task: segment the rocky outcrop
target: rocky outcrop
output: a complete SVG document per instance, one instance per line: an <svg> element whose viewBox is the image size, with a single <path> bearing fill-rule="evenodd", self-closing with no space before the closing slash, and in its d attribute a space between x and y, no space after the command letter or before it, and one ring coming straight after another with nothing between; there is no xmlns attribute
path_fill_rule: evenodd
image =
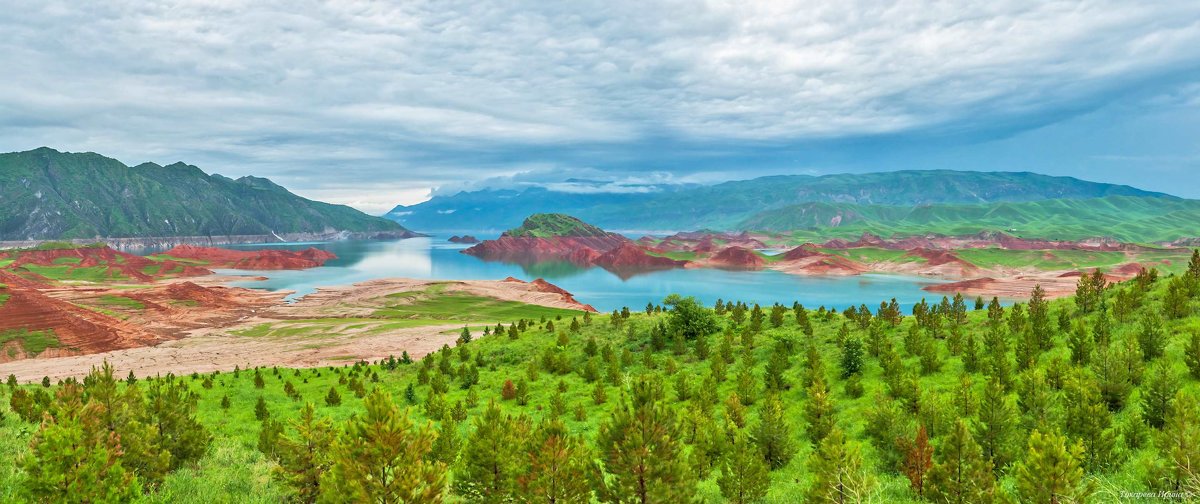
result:
<svg viewBox="0 0 1200 504"><path fill-rule="evenodd" d="M456 235L449 238L448 241L452 243L465 244L476 244L481 242L476 237L471 235L467 235L461 236Z"/></svg>
<svg viewBox="0 0 1200 504"><path fill-rule="evenodd" d="M596 312L597 310L590 305L581 303L576 300L571 293L541 278L539 278L530 283L539 291L544 292L555 293L561 295L565 301L577 305L585 311Z"/></svg>
<svg viewBox="0 0 1200 504"><path fill-rule="evenodd" d="M647 253L645 249L631 243L626 243L595 258L591 264L615 271L626 272L643 271L684 267L688 261L676 260L660 256L654 256Z"/></svg>
<svg viewBox="0 0 1200 504"><path fill-rule="evenodd" d="M626 238L615 233L602 236L562 237L522 237L502 236L494 240L488 240L463 250L462 253L468 254L487 260L496 260L516 262L531 262L553 260L573 261L571 256L581 254L579 250L588 249L602 254L631 242Z"/></svg>
<svg viewBox="0 0 1200 504"><path fill-rule="evenodd" d="M249 251L179 245L161 254L167 258L186 259L204 262L208 267L247 270L284 270L305 269L323 266L327 261L338 257L332 253L311 247L299 252L283 250L259 250Z"/></svg>
<svg viewBox="0 0 1200 504"><path fill-rule="evenodd" d="M36 290L23 288L4 289L9 298L0 308L0 331L50 332L58 342L39 356L67 355L81 353L91 353L150 345L160 342L161 338L135 325L105 314L83 308L46 295ZM11 353L7 351L0 352L0 363L20 358L35 357L22 352L17 352L14 346Z"/></svg>
<svg viewBox="0 0 1200 504"><path fill-rule="evenodd" d="M762 269L765 264L765 260L753 251L739 246L731 246L723 249L709 258L708 261L713 266L724 269L751 270Z"/></svg>

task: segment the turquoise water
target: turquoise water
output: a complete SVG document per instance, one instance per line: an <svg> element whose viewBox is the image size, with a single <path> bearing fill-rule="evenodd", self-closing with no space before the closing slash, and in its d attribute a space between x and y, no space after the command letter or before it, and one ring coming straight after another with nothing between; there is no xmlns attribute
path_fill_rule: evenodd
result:
<svg viewBox="0 0 1200 504"><path fill-rule="evenodd" d="M486 261L458 252L466 246L450 243L439 237L390 241L351 241L305 244L249 245L236 247L246 249L269 248L302 249L311 246L328 250L339 256L322 267L299 271L243 271L219 270L220 273L267 277L265 281L238 282L238 286L276 290L293 290L293 298L313 292L317 287L344 285L373 279L395 277L456 280L498 280L510 276L528 281L541 277L569 291L579 300L605 312L627 306L638 310L651 301L658 302L672 292L695 296L707 305L719 299L736 299L768 305L777 301L789 305L795 300L813 308L820 306L843 308L864 303L876 309L881 301L895 297L906 309L924 297L940 299L940 295L925 292L920 288L937 282L929 279L890 275L865 275L853 277L804 277L773 271L729 271L710 269L680 269L652 272L623 279L601 268L582 268L562 263L542 263L530 266Z"/></svg>

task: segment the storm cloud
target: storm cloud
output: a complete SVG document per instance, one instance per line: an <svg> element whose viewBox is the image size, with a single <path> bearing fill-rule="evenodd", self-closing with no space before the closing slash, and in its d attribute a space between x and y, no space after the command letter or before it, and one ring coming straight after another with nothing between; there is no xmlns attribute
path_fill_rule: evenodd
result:
<svg viewBox="0 0 1200 504"><path fill-rule="evenodd" d="M381 213L397 202L416 202L434 191L473 186L480 180L556 180L578 174L611 176L614 181L702 182L772 173L816 173L933 167L1030 170L1122 182L1187 194L1172 177L1196 177L1200 159L1194 138L1200 110L1200 4L1193 2L1061 1L893 2L847 1L686 2L680 1L280 1L256 0L72 2L14 0L0 14L0 149L7 151L42 147L104 153L128 163L185 161L213 173L268 176L303 195ZM1192 139L1173 137L1191 127Z"/></svg>

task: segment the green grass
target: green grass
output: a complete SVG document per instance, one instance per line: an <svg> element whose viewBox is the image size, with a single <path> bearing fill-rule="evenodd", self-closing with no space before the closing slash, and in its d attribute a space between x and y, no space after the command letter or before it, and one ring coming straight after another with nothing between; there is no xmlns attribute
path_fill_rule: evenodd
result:
<svg viewBox="0 0 1200 504"><path fill-rule="evenodd" d="M907 251L903 250L895 250L872 247L861 247L863 248L843 249L820 249L821 252L841 256L851 260L868 263L881 262L920 262L925 260L915 256L906 256Z"/></svg>
<svg viewBox="0 0 1200 504"><path fill-rule="evenodd" d="M24 266L26 270L51 280L60 281L104 283L128 279L115 271L110 272L108 266L81 267L75 267L68 265L45 266L29 264Z"/></svg>
<svg viewBox="0 0 1200 504"><path fill-rule="evenodd" d="M145 310L145 304L138 300L122 296L114 295L104 295L97 299L97 303L103 306L136 310Z"/></svg>
<svg viewBox="0 0 1200 504"><path fill-rule="evenodd" d="M579 237L588 236L603 236L608 234L601 229L586 223L569 215L553 213L541 213L532 215L525 219L521 226L506 231L507 235L515 237L532 237L541 238L575 236Z"/></svg>
<svg viewBox="0 0 1200 504"><path fill-rule="evenodd" d="M77 257L60 257L55 259L51 262L56 265L79 265L82 261L82 259Z"/></svg>
<svg viewBox="0 0 1200 504"><path fill-rule="evenodd" d="M36 356L40 354L45 350L49 348L57 348L61 346L60 342L55 334L52 330L32 331L25 329L16 329L10 330L0 331L0 348L13 341L17 341L26 354L30 356Z"/></svg>
<svg viewBox="0 0 1200 504"><path fill-rule="evenodd" d="M533 305L512 301L508 301L456 292L441 293L425 291L418 293L409 292L390 294L390 298L406 300L405 302L393 304L375 311L372 316L393 319L409 319L434 322L470 321L498 321L531 318L566 316L577 316L579 311Z"/></svg>
<svg viewBox="0 0 1200 504"><path fill-rule="evenodd" d="M422 362L389 370L381 366L262 370L266 387L257 389L250 371L213 373L213 389L202 388L200 378L185 378L198 395L199 419L216 438L208 454L195 466L173 473L160 491L150 496L150 502L283 502L285 497L280 484L271 479L272 464L254 450L260 424L254 417L254 403L263 397L274 419L291 421L306 401L316 405L319 414L340 423L361 412L363 402L338 381L352 375L386 391L419 422L441 422L427 414L423 403L432 389L416 382ZM465 437L472 429L472 422L493 399L507 412L542 420L552 414L548 405L562 382L567 412L562 418L567 428L591 442L619 399L622 388L607 381L602 368L600 381L608 394L608 402L597 406L590 397L594 386L581 375L589 356L584 352L590 340L619 356L626 351L634 358L621 365L619 378L623 383L646 372L662 376L667 384L668 404L680 411L700 408L698 399L677 400L675 385L681 376L689 378L694 390L710 372L710 360L699 359L690 345L677 354L669 347L655 352L648 344L648 329L668 319L665 315L636 313L621 327L612 326L607 316L597 316L577 333L568 332L563 351L570 362L570 371L559 375L543 367L529 384L530 402L525 406L498 398L505 380L529 379L527 364L558 348L555 337L538 318L516 339L500 336L482 337L474 330L475 340L444 355L457 367L463 349L487 363L479 368L479 382L472 388L480 400L467 408L469 419L458 426L458 434ZM732 349L734 359L724 380L712 386L721 402L736 390L736 375L745 366L760 381L776 342L814 343L821 356L836 405L837 426L861 447L865 467L879 480L876 502L920 503L902 474L880 465L879 450L865 439L867 413L888 393L877 358L864 357L862 397L849 396L839 372L840 348L834 341L845 319L839 315L825 319L810 311L815 335L808 341L789 312L780 328L766 324L750 345L735 337ZM920 375L919 357L906 354L901 341L915 321L908 316L898 328L883 328L919 384L925 407L920 422L929 426L935 448L943 441L947 426L957 418L953 405L964 369L961 357L950 354L941 339L936 341L943 364L940 370ZM771 474L772 484L765 503L796 503L813 479L807 461L813 450L806 437L804 411L809 399L801 386L804 346L799 347L783 377L793 386L781 392L792 439L798 450L789 463ZM1150 442L1126 450L1116 467L1107 472L1090 474L1102 490L1095 502L1116 502L1118 491L1147 491L1143 465L1158 458L1157 452ZM0 501L11 501L24 476L13 469L13 461L25 453L30 432L36 428L8 414L0 423ZM473 306L453 293L420 291L395 294L390 298L411 303L416 313L440 316L465 312L481 318L496 316L495 306ZM1186 375L1182 364L1185 336L1200 328L1200 317L1164 322L1169 339L1163 359L1175 365L1184 393L1200 394L1200 381ZM1141 420L1140 387L1135 387L1125 408L1113 414L1113 429ZM1041 355L1038 366L1044 370L1057 360L1070 361L1064 333L1056 333L1053 348ZM1138 313L1125 322L1116 321L1112 331L1113 345L1122 345L1138 334ZM724 502L716 483L717 469L697 485L698 502ZM986 329L986 311L970 311L963 329L981 340ZM1047 422L1060 426L1064 399L1061 391L1050 390ZM451 405L467 401L469 394L452 375L445 401ZM1148 294L1141 313L1159 309L1166 279ZM338 406L327 406L322 399L331 387L337 387L344 401ZM1001 486L1011 491L1016 486L1012 468L1001 471ZM974 372L970 392L978 398L986 381L983 375ZM1074 307L1072 299L1051 302L1051 316ZM721 425L724 405L720 402L703 411ZM906 414L900 418L906 432L913 433L919 418ZM758 404L748 407L746 425L753 427L758 419ZM1020 423L1014 445L1023 449L1027 418ZM293 401L283 391L286 382L293 383L301 398ZM711 353L719 352L720 331L707 339ZM403 391L411 384L416 388L416 403L407 403ZM554 322L560 332L568 326L569 314ZM219 405L223 396L229 396L233 408L224 411ZM866 332L852 326L851 335L865 339ZM577 419L571 411L582 405L585 416ZM426 358L433 364L441 360L441 353ZM0 401L0 411L5 411L8 401ZM719 323L731 324L727 314Z"/></svg>
<svg viewBox="0 0 1200 504"><path fill-rule="evenodd" d="M545 307L472 295L446 290L447 284L435 284L423 290L399 292L386 295L384 299L391 301L385 307L377 310L369 317L337 317L302 319L265 323L232 332L236 335L253 338L325 337L343 332L360 331L368 335L377 334L399 329L461 323L467 324L494 323L508 320L580 316L580 311Z"/></svg>
<svg viewBox="0 0 1200 504"><path fill-rule="evenodd" d="M206 261L188 258L181 258L172 256L165 254L156 254L152 255L144 256L148 259L156 262L173 261L184 265L203 266L208 265L209 261Z"/></svg>
<svg viewBox="0 0 1200 504"><path fill-rule="evenodd" d="M670 259L677 260L693 261L697 258L698 254L692 251L678 251L652 252L648 251L647 254L653 256L665 257Z"/></svg>

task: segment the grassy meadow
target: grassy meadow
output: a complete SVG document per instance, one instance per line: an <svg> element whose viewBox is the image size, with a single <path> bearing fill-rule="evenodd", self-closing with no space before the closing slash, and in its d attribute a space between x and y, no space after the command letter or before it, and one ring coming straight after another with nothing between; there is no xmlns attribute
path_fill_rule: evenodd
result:
<svg viewBox="0 0 1200 504"><path fill-rule="evenodd" d="M398 303L382 312L406 310L415 322L461 320L473 338L414 362L392 361L310 369L263 368L178 377L196 397L195 417L213 437L203 456L175 471L141 497L144 502L287 502L294 492L272 472L277 463L257 449L263 425L255 406L261 401L289 435L302 408L308 403L339 427L363 412L363 395L381 389L418 424L430 423L441 436L455 436L465 444L492 401L508 414L526 417L535 424L554 417L596 450L589 456L602 467L605 457L596 440L636 382L649 378L662 384L666 395L659 399L681 429L679 456L687 458L691 493L696 502L727 502L719 481L737 433L756 433L769 395L779 398L790 456L769 474L769 486L752 501L787 503L812 500L811 488L824 483L812 406L823 389L831 410L821 418L846 436L846 451L856 453L862 492L849 502L924 502L905 462L922 431L928 434L931 465L940 464L957 420L964 420L980 443L989 435L988 407L1008 411L994 460L995 500L1030 501L1020 478L1034 457L1029 447L1034 432L1063 432L1070 446L1083 439L1075 380L1096 384L1105 400L1086 394L1100 425L1087 434L1107 439L1102 461L1093 463L1088 451L1066 451L1061 464L1077 469L1079 477L1062 487L1084 502L1120 502L1125 492L1164 490L1176 438L1172 418L1197 413L1179 397L1199 394L1200 344L1193 340L1200 330L1191 293L1179 308L1181 278L1144 278L1104 289L1089 300L1060 299L1045 305L1050 339L1034 350L1021 346L1030 332L1029 307L977 309L972 299L959 306L934 302L918 316L906 315L893 326L894 314L869 318L817 308L765 307L756 322L752 309L702 309L717 324L692 341L673 331L676 314L671 307L586 317L576 312L422 292L397 294ZM39 425L21 419L7 406L16 389L43 390L41 383L0 388L0 502L22 502L28 476L17 467ZM467 501L453 489L467 456L462 444L444 460L450 470L445 498L450 502ZM861 366L847 373L847 355L859 343ZM722 432L726 443L705 442L696 432ZM987 396L992 382L1003 383L998 402ZM1183 492L1196 490L1194 472L1183 478ZM472 321L510 317L500 328ZM1186 431L1186 441L1200 443L1200 432ZM508 382L518 383L522 391L513 399ZM327 402L331 389L341 397L338 404ZM1166 420L1147 414L1165 407ZM854 454L844 470L853 471Z"/></svg>

